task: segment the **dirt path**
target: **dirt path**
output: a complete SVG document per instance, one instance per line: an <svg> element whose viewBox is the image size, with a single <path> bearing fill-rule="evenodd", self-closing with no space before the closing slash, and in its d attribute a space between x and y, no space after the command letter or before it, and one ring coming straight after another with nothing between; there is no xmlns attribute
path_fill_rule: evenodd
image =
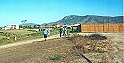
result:
<svg viewBox="0 0 124 63"><path fill-rule="evenodd" d="M24 41L11 43L12 44L1 45L0 48L1 49L10 47L15 46L26 44L38 41L43 41L44 39L45 38L40 38L38 39L28 40ZM54 35L47 38L47 40L50 39L59 38L59 34L55 35Z"/></svg>

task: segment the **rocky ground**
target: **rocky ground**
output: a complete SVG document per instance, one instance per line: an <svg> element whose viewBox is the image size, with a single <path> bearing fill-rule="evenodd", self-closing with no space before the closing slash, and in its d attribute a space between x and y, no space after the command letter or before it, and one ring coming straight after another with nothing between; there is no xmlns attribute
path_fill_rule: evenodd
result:
<svg viewBox="0 0 124 63"><path fill-rule="evenodd" d="M99 34L101 36L103 36L107 38L105 39L100 39L98 40L91 38L91 35L95 33L79 33L79 36L77 36L69 38L58 38L50 39L46 41L40 40L34 41L30 43L22 44L16 46L0 48L0 63L87 63L91 61L93 63L124 63L124 33L96 33ZM53 56L58 54L61 58L57 60L50 59L52 58L56 58Z"/></svg>

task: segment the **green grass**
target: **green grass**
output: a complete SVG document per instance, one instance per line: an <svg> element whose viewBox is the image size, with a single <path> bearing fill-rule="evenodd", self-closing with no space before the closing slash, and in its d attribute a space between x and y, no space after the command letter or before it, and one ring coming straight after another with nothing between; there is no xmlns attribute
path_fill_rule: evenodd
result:
<svg viewBox="0 0 124 63"><path fill-rule="evenodd" d="M0 39L5 38L5 36L0 35Z"/></svg>
<svg viewBox="0 0 124 63"><path fill-rule="evenodd" d="M20 35L31 34L35 32L29 31L27 30L29 29L24 29L22 30L1 30L0 32L2 32L6 33L4 32L9 33L20 34Z"/></svg>
<svg viewBox="0 0 124 63"><path fill-rule="evenodd" d="M9 43L22 41L35 39L42 38L43 38L43 36L42 31L37 32L33 31L32 31L29 29L24 29L22 30L0 30L0 32L4 32L4 34L0 34L0 45L6 44ZM50 31L50 36L54 35L59 34L59 28L55 28ZM68 31L68 33L72 30L71 29L67 29ZM14 39L15 35L17 38L17 40ZM7 37L11 38L8 40ZM68 34L68 35L69 35L70 34Z"/></svg>
<svg viewBox="0 0 124 63"><path fill-rule="evenodd" d="M51 35L59 34L59 29L58 28L54 28L56 29L52 29L50 32L50 36Z"/></svg>
<svg viewBox="0 0 124 63"><path fill-rule="evenodd" d="M0 34L0 45L6 44L9 43L22 41L27 40L29 40L41 38L43 37L42 31L37 32L26 29L22 30L0 30L0 32L4 32L4 34ZM59 33L59 30L56 28L54 29L52 29L50 33L50 37L52 35L54 35ZM17 40L14 39L15 35L17 38ZM7 37L11 38L8 40Z"/></svg>

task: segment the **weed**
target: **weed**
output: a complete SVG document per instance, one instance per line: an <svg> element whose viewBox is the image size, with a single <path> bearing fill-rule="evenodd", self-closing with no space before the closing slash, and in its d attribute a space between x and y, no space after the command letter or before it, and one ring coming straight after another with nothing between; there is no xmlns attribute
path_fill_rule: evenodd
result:
<svg viewBox="0 0 124 63"><path fill-rule="evenodd" d="M54 54L54 56L49 58L51 59L49 60L60 60L64 57L62 55L58 54Z"/></svg>

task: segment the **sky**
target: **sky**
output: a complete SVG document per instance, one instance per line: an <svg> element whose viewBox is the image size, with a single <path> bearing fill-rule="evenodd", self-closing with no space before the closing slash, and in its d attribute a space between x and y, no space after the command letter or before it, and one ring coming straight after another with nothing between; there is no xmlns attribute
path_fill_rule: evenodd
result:
<svg viewBox="0 0 124 63"><path fill-rule="evenodd" d="M63 17L71 15L77 15L81 16L90 15L107 16L123 16L123 0L0 0L0 26L5 26L9 24L22 24L21 20L27 20L27 23L32 23L41 24L46 23L55 22L62 19Z"/></svg>

